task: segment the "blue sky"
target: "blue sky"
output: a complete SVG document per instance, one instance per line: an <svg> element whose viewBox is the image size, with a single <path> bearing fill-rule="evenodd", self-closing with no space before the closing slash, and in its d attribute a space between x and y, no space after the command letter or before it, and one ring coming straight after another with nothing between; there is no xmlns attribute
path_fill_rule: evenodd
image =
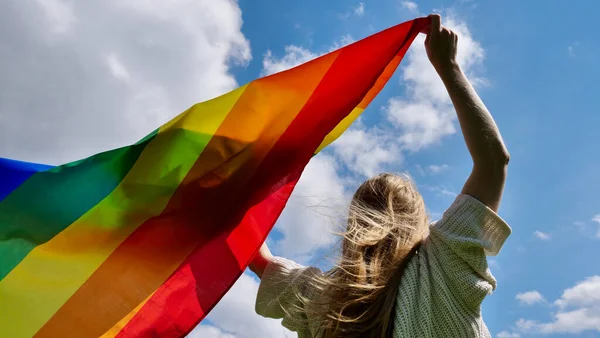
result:
<svg viewBox="0 0 600 338"><path fill-rule="evenodd" d="M64 0L38 0L31 2L0 2L0 156L55 165L133 142L190 105L218 95L265 74L282 70L401 22L435 11L460 34L459 59L499 126L512 157L505 196L499 213L514 230L500 255L489 262L500 286L483 304L484 317L494 337L600 337L600 263L594 258L600 255L600 183L598 150L600 146L600 100L595 79L600 78L600 32L593 16L600 8L595 2L458 0L454 1L344 0L317 1L185 0L163 3L148 0L75 2ZM312 160L268 242L275 254L326 267L323 257L331 253L335 238L329 233L339 221L345 201L363 179L380 171L409 172L418 184L434 219L448 207L469 173L471 162L447 97L423 53L422 40L417 40L393 78L356 124L334 144ZM230 338L294 336L274 321L259 317L252 311L258 280L246 273L204 322L189 336Z"/></svg>

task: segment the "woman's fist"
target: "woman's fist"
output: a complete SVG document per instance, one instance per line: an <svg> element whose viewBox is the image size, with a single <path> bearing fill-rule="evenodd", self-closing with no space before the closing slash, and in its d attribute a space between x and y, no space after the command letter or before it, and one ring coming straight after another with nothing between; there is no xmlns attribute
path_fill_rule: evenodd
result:
<svg viewBox="0 0 600 338"><path fill-rule="evenodd" d="M440 73L457 64L456 61L458 37L456 33L449 29L442 26L440 14L431 14L429 17L431 21L425 42L425 45L428 57L430 61L439 74Z"/></svg>

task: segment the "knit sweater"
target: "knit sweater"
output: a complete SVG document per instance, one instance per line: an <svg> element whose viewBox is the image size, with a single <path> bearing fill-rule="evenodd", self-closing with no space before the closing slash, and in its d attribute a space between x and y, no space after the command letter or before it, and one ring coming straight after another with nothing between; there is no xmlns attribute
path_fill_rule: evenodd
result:
<svg viewBox="0 0 600 338"><path fill-rule="evenodd" d="M498 254L506 239L511 234L511 228L493 211L473 197L461 193L440 220L431 224L429 234L416 254L406 266L399 288L394 321L394 337L411 338L419 337L448 338L491 337L482 317L481 304L485 297L496 289L496 281L489 269L486 256ZM317 268L302 266L283 258L277 257L265 267L256 301L257 314L271 318L282 318L282 325L298 333L298 338L313 338L317 323L300 310L302 305L294 293L300 291L305 297L318 297L318 293L305 282L313 273L321 273Z"/></svg>

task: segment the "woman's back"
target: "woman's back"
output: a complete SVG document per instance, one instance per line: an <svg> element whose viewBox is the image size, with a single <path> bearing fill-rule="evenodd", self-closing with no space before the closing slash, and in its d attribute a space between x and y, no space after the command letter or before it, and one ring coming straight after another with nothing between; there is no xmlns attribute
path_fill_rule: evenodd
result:
<svg viewBox="0 0 600 338"><path fill-rule="evenodd" d="M481 317L481 301L496 288L496 282L487 265L486 254L493 255L497 254L511 231L510 227L495 213L477 200L467 195L459 195L452 206L446 211L442 219L431 226L430 234L416 255L407 266L400 286L395 310L394 337L489 337L490 335Z"/></svg>
<svg viewBox="0 0 600 338"><path fill-rule="evenodd" d="M496 255L511 231L510 227L493 211L471 196L459 195L440 221L431 225L429 235L405 267L397 296L393 321L393 337L491 337L481 317L480 305L484 298L496 288L496 282L487 265L486 255ZM278 256L267 268L263 274L256 302L256 313L269 318L283 318L282 324L291 330L298 332L299 338L318 337L320 318L311 318L310 311L295 311L303 307L302 301L298 299L297 294L312 299L321 297L321 291L311 288L310 279L321 272L315 268L302 266Z"/></svg>

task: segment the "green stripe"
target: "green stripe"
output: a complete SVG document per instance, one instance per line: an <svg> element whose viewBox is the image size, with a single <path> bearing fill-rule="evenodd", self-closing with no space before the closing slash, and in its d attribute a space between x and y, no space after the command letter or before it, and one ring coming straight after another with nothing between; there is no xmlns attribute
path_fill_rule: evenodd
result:
<svg viewBox="0 0 600 338"><path fill-rule="evenodd" d="M159 130L155 131L134 145L98 154L83 160L70 163L34 174L0 203L0 281L36 246L46 242L63 230L111 193L129 171L149 142L154 138Z"/></svg>

